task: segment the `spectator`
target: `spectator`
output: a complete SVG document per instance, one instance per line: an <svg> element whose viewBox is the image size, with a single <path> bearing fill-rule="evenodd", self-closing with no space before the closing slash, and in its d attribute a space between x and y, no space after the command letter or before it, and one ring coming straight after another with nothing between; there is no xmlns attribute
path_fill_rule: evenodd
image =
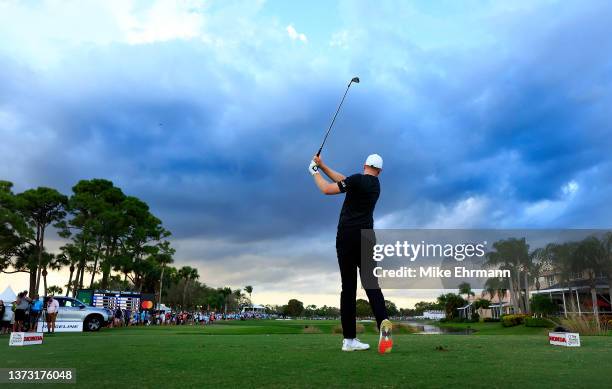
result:
<svg viewBox="0 0 612 389"><path fill-rule="evenodd" d="M124 322L126 327L130 325L130 321L132 316L131 310L128 308L127 308L124 313Z"/></svg>
<svg viewBox="0 0 612 389"><path fill-rule="evenodd" d="M3 334L8 333L9 329L9 324L10 324L4 317L7 312L7 309L2 300L0 300L0 334Z"/></svg>
<svg viewBox="0 0 612 389"><path fill-rule="evenodd" d="M47 325L47 333L55 333L55 328L56 320L59 307L59 301L55 300L53 295L48 296L47 305L46 315Z"/></svg>
<svg viewBox="0 0 612 389"><path fill-rule="evenodd" d="M24 330L24 323L26 315L26 311L28 310L31 300L27 296L27 292L25 291L18 294L16 301L16 308L14 313L14 317L13 332L20 332Z"/></svg>
<svg viewBox="0 0 612 389"><path fill-rule="evenodd" d="M118 305L115 310L114 317L114 325L117 327L121 326L122 321L123 313L120 307Z"/></svg>
<svg viewBox="0 0 612 389"><path fill-rule="evenodd" d="M44 307L44 303L42 299L38 296L35 296L35 297L32 304L30 308L30 328L36 330L37 324L41 313Z"/></svg>

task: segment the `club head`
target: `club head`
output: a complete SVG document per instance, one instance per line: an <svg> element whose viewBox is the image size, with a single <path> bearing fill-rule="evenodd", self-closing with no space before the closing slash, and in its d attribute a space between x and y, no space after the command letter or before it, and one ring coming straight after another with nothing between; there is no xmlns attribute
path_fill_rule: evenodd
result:
<svg viewBox="0 0 612 389"><path fill-rule="evenodd" d="M359 77L355 77L353 78L352 78L351 82L357 83L361 82L360 81Z"/></svg>

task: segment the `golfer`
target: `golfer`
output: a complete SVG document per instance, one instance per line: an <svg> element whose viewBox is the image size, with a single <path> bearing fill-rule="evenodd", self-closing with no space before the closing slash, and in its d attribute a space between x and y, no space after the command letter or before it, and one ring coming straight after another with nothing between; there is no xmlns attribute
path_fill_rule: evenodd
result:
<svg viewBox="0 0 612 389"><path fill-rule="evenodd" d="M382 170L383 164L382 158L376 154L371 154L365 161L363 174L357 174L347 177L335 171L325 164L320 157L315 156L309 166L309 170L318 188L326 195L333 195L341 193L346 193L339 220L336 241L336 248L341 277L342 287L340 304L342 329L344 338L342 347L343 351L369 350L369 345L361 342L356 337L356 305L357 269L360 268L360 276L373 312L375 316L380 333L378 349L379 353L387 353L391 351L392 345L391 333L392 325L388 318L383 295L377 282L372 282L373 275L368 271L361 268L361 229L373 229L373 212L380 193L380 185L378 177ZM320 171L326 174L333 182L329 182L321 176ZM367 277L371 277L367 282L363 282Z"/></svg>

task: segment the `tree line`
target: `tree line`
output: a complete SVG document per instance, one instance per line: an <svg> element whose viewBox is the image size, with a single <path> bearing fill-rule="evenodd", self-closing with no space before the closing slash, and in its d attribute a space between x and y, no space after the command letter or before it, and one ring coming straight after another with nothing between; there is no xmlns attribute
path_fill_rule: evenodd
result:
<svg viewBox="0 0 612 389"><path fill-rule="evenodd" d="M529 291L540 290L542 286L540 280L545 275L554 276L555 281L562 288L567 289L569 296L569 306L575 308L578 304L575 294L573 281L579 279L585 281L590 293L593 314L598 321L599 315L597 285L603 281L608 283L608 294L612 297L612 231L599 236L591 235L581 240L559 243L553 243L531 250L525 238L511 238L494 242L492 251L487 254L485 265L491 268L496 268L510 271L510 278L488 278L484 286L484 294L491 299L497 297L500 302L509 297L508 302L516 313L534 313L534 299L529 299ZM459 294L449 293L439 296L435 302L422 301L416 304L414 310L410 310L405 313L417 316L428 310L444 310L450 319L457 314L457 308L464 306L474 293L468 283L461 283L458 288ZM488 299L478 299L473 302L473 308L488 308ZM546 305L546 310L550 310L550 303L536 299L539 305ZM542 311L541 307L537 310Z"/></svg>
<svg viewBox="0 0 612 389"><path fill-rule="evenodd" d="M493 244L493 250L487 256L487 264L492 267L510 270L511 277L502 279L493 278L486 280L485 291L493 298L496 294L501 301L508 294L515 312L526 313L531 313L529 295L530 290L540 290L541 286L540 280L543 275L553 275L562 288L568 288L571 307L575 307L578 303L575 298L572 281L579 279L585 280L590 292L593 313L597 319L599 315L597 292L597 282L607 281L610 295L612 297L612 232L607 232L601 236L591 235L581 240L559 243L550 243L542 247L531 250L525 239L512 238L498 241Z"/></svg>
<svg viewBox="0 0 612 389"><path fill-rule="evenodd" d="M287 304L283 305L266 306L266 311L270 313L276 313L284 316L293 317L301 317L308 318L325 317L327 318L340 316L340 308L325 305L318 307L313 304L305 306L303 302L296 299L290 299ZM372 317L373 313L370 305L368 301L363 299L356 299L356 317L363 318ZM400 314L400 311L394 303L388 300L385 300L388 315L392 317Z"/></svg>
<svg viewBox="0 0 612 389"><path fill-rule="evenodd" d="M12 190L12 182L0 181L0 271L6 273L24 272L29 274L29 291L32 296L39 293L42 279L44 293L49 292L46 278L48 271L69 267L69 277L66 284L67 294L85 286L93 287L96 275L101 275L98 287L105 289L109 287L113 271L132 283L135 290L150 292L154 290L162 272L173 260L174 250L167 239L171 233L163 227L161 220L151 213L148 205L136 197L127 195L110 181L102 179L80 180L72 189L72 194L67 196L52 188L40 187L15 194ZM49 253L44 245L51 226L59 236L67 240L58 254Z"/></svg>
<svg viewBox="0 0 612 389"><path fill-rule="evenodd" d="M186 309L197 304L226 310L239 302L243 298L241 290L233 291L229 288L211 288L196 281L199 277L197 270L188 266L177 268L172 266L175 251L168 240L171 234L151 211L147 204L136 197L127 195L110 181L102 179L80 180L73 188L69 197L52 188L40 187L19 193L13 193L13 183L0 180L0 274L27 273L29 277L29 292L32 296L40 294L41 286L44 294L53 293L69 295L75 296L77 290L83 288L129 290L162 295L174 306ZM63 286L47 285L48 271L68 268L68 278ZM56 254L48 252L45 245L52 228L65 242Z"/></svg>

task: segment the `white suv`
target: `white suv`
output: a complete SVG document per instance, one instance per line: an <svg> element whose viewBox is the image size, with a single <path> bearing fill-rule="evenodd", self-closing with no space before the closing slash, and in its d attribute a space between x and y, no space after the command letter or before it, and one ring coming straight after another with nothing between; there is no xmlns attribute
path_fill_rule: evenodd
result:
<svg viewBox="0 0 612 389"><path fill-rule="evenodd" d="M59 305L57 320L59 322L83 322L83 327L84 331L97 331L102 327L112 320L112 312L104 308L100 308L88 306L80 301L70 297L54 296L54 299L58 301Z"/></svg>

